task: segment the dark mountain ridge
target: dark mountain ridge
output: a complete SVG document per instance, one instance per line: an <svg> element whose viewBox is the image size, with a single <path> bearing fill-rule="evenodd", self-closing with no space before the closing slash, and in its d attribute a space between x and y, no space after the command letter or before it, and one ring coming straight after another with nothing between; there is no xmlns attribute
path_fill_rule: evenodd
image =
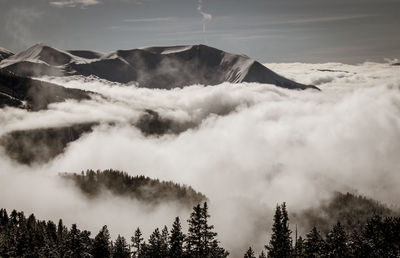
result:
<svg viewBox="0 0 400 258"><path fill-rule="evenodd" d="M68 99L84 100L90 98L89 92L77 89L66 88L58 85L16 75L11 72L4 70L0 70L0 108L6 106L10 106L24 108L35 111L45 109L50 103L62 102Z"/></svg>
<svg viewBox="0 0 400 258"><path fill-rule="evenodd" d="M13 54L15 54L10 51L4 48L0 47L0 61L2 61L2 60L7 58L13 55Z"/></svg>
<svg viewBox="0 0 400 258"><path fill-rule="evenodd" d="M319 89L314 86L304 85L285 78L275 73L256 61L244 55L232 54L218 49L203 45L176 46L170 47L155 47L127 50L119 50L108 54L104 54L91 51L78 50L64 51L41 44L37 44L30 48L17 54L10 56L0 63L0 69L11 71L22 76L41 76L46 75L55 76L81 75L86 76L93 75L113 82L126 83L136 82L139 87L168 89L196 84L214 85L226 82L236 83L247 82L254 82L271 84L290 89Z"/></svg>

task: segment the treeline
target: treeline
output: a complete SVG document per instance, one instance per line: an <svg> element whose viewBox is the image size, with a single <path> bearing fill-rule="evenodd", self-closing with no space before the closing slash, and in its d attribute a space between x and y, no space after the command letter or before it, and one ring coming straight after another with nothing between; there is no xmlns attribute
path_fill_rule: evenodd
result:
<svg viewBox="0 0 400 258"><path fill-rule="evenodd" d="M75 223L69 230L60 219L57 226L53 221L38 221L33 214L26 218L23 212L13 210L9 216L4 208L0 210L0 257L66 257L70 258L91 257L105 258L109 257L118 258L183 258L187 257L224 258L229 254L224 248L220 247L219 242L216 238L217 233L213 231L214 227L208 223L209 216L207 203L199 204L194 207L188 222L188 232L183 234L180 220L177 216L169 232L166 226L162 229L156 228L147 241L145 241L139 228L137 228L129 242L122 236L118 235L115 241L111 240L109 230L105 224L94 238L90 237L91 232L78 229Z"/></svg>
<svg viewBox="0 0 400 258"><path fill-rule="evenodd" d="M267 257L265 256L278 258L285 257L341 257L400 257L400 217L388 217L384 218L378 215L373 216L369 218L363 227L355 227L351 232L347 232L339 220L326 235L322 235L315 225L304 237L295 235L294 240L292 237L292 232L289 227L289 220L285 202L283 204L276 207L272 229L272 234L269 242L265 247L266 252L262 251L258 258ZM243 258L256 258L253 250L250 246Z"/></svg>
<svg viewBox="0 0 400 258"><path fill-rule="evenodd" d="M61 174L62 177L73 181L80 190L86 195L91 198L97 197L105 190L110 192L115 195L127 197L154 204L160 203L164 203L168 201L176 201L190 208L199 203L201 203L207 200L206 196L196 191L191 186L182 185L168 181L162 181L143 176L131 176L125 172L111 169L100 171L88 170L79 174L74 173L72 174L67 173Z"/></svg>
<svg viewBox="0 0 400 258"><path fill-rule="evenodd" d="M93 239L89 231L78 229L75 223L68 229L60 219L57 225L51 221L38 221L33 214L26 218L24 213L13 210L9 216L5 209L0 209L0 257L78 257L149 258L225 258L230 254L222 247L217 239L217 234L214 230L214 226L209 223L209 213L206 201L203 205L198 204L194 207L188 221L188 231L184 234L179 217L175 218L170 230L165 226L161 229L157 227L145 242L139 227L133 233L129 240L119 234L115 241L111 240L109 230L105 224ZM361 229L356 228L350 232L346 231L340 222L333 226L327 234L321 234L317 227L313 227L304 237L292 232L289 226L289 218L285 203L276 207L270 240L258 256L259 258L268 257L294 257L396 257L400 257L400 217L382 217L378 215L372 216ZM256 258L255 252L250 246L243 258ZM235 232L240 233L239 228Z"/></svg>

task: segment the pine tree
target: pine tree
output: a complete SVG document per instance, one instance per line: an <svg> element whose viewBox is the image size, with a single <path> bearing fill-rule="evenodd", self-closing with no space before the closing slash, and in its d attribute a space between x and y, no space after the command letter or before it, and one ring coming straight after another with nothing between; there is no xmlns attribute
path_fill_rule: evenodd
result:
<svg viewBox="0 0 400 258"><path fill-rule="evenodd" d="M169 232L167 226L164 226L164 227L161 233L160 240L160 255L163 257L167 257L169 252Z"/></svg>
<svg viewBox="0 0 400 258"><path fill-rule="evenodd" d="M300 236L296 241L296 243L294 249L294 257L303 257L305 256L305 252L304 241L302 237Z"/></svg>
<svg viewBox="0 0 400 258"><path fill-rule="evenodd" d="M201 240L202 225L201 212L201 208L200 204L199 204L194 207L189 220L188 221L189 225L188 234L186 240L186 251L188 256L195 257L200 257L201 253L201 245L202 241Z"/></svg>
<svg viewBox="0 0 400 258"><path fill-rule="evenodd" d="M286 208L286 204L285 202L281 205L282 217L282 243L283 253L287 255L288 256L290 256L292 252L292 246L291 231L289 228L289 222L288 213Z"/></svg>
<svg viewBox="0 0 400 258"><path fill-rule="evenodd" d="M347 236L345 231L340 222L338 222L327 235L326 242L327 255L330 257L348 257L350 253L347 244Z"/></svg>
<svg viewBox="0 0 400 258"><path fill-rule="evenodd" d="M291 232L289 228L289 221L285 202L281 206L277 205L274 217L274 223L273 223L271 239L268 245L264 247L268 250L268 257L278 257L280 258L285 257L290 257L292 252L292 241L290 236Z"/></svg>
<svg viewBox="0 0 400 258"><path fill-rule="evenodd" d="M322 256L324 252L324 248L325 244L324 241L321 236L316 227L313 227L313 228L306 236L305 244L304 245L305 253L306 257L318 257Z"/></svg>
<svg viewBox="0 0 400 258"><path fill-rule="evenodd" d="M182 231L181 225L179 217L176 217L174 222L172 226L171 232L169 240L169 244L170 248L169 253L169 257L180 258L184 257L183 248L183 244L185 237Z"/></svg>
<svg viewBox="0 0 400 258"><path fill-rule="evenodd" d="M227 252L223 248L219 247L218 242L214 237L218 234L212 231L214 226L208 224L208 219L210 216L208 213L208 207L206 201L203 205L203 207L199 204L194 207L189 220L188 221L189 225L188 234L186 240L186 253L191 257L227 257Z"/></svg>
<svg viewBox="0 0 400 258"><path fill-rule="evenodd" d="M244 258L256 258L254 252L250 246L249 248L246 252L244 256Z"/></svg>
<svg viewBox="0 0 400 258"><path fill-rule="evenodd" d="M63 257L64 255L67 251L67 245L66 241L67 241L68 230L64 225L62 219L60 219L58 223L57 230L57 248L60 256Z"/></svg>
<svg viewBox="0 0 400 258"><path fill-rule="evenodd" d="M141 252L142 248L143 240L142 234L140 228L138 227L135 232L134 234L135 235L131 237L132 246L135 250L133 252L133 258L137 258L140 257Z"/></svg>
<svg viewBox="0 0 400 258"><path fill-rule="evenodd" d="M125 238L122 236L118 235L118 236L112 249L112 257L115 258L129 258L130 256L130 251L127 243Z"/></svg>
<svg viewBox="0 0 400 258"><path fill-rule="evenodd" d="M76 224L73 224L68 234L66 244L67 248L67 252L66 253L68 257L75 257L79 258L84 256L85 250L84 244L81 238L81 233L79 229L77 228Z"/></svg>
<svg viewBox="0 0 400 258"><path fill-rule="evenodd" d="M223 248L219 246L219 242L215 239L214 239L211 244L211 248L210 253L208 256L208 257L213 258L224 258L229 256L229 252L228 252Z"/></svg>
<svg viewBox="0 0 400 258"><path fill-rule="evenodd" d="M146 257L159 258L163 258L163 256L161 254L161 248L162 244L161 235L159 229L160 228L156 228L150 236L147 244L146 247L145 253Z"/></svg>
<svg viewBox="0 0 400 258"><path fill-rule="evenodd" d="M217 233L213 232L214 226L208 224L208 220L210 216L208 212L208 207L207 202L204 202L203 207L201 210L202 226L201 225L202 243L202 248L204 252L204 254L207 258L210 255L211 251L211 247L213 243L214 239L217 235Z"/></svg>
<svg viewBox="0 0 400 258"><path fill-rule="evenodd" d="M266 258L266 256L263 250L262 250L259 256L259 258Z"/></svg>
<svg viewBox="0 0 400 258"><path fill-rule="evenodd" d="M110 235L107 227L105 224L96 236L94 240L92 252L93 257L96 258L105 258L110 257L111 254L110 249Z"/></svg>

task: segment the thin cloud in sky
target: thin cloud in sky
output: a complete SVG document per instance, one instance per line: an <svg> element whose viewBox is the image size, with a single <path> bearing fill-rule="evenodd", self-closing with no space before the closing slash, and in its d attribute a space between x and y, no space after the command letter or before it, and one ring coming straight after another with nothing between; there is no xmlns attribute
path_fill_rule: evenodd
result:
<svg viewBox="0 0 400 258"><path fill-rule="evenodd" d="M326 17L319 17L311 18L297 19L281 21L271 22L267 24L297 24L312 23L331 22L338 21L351 20L372 17L376 16L377 15L365 14L357 14L355 15L336 16Z"/></svg>
<svg viewBox="0 0 400 258"><path fill-rule="evenodd" d="M57 1L50 1L49 4L55 7L63 8L66 7L85 7L99 4L101 3L97 0L61 0Z"/></svg>
<svg viewBox="0 0 400 258"><path fill-rule="evenodd" d="M283 35L249 35L237 36L233 35L235 36L223 36L221 37L225 39L236 40L256 40L263 39L280 38L287 38L287 36Z"/></svg>
<svg viewBox="0 0 400 258"><path fill-rule="evenodd" d="M156 17L154 18L146 18L130 19L125 19L124 22L156 22L169 21L174 19L177 17Z"/></svg>

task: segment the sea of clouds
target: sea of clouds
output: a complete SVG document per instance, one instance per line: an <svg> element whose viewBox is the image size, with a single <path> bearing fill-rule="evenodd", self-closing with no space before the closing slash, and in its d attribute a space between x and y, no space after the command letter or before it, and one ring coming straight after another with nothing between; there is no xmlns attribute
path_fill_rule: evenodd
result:
<svg viewBox="0 0 400 258"><path fill-rule="evenodd" d="M139 88L134 85L122 85L92 78L73 77L63 78L41 78L67 87L83 89L97 93L91 100L79 102L71 101L50 105L48 110L32 112L11 108L0 109L1 135L14 130L62 126L85 122L100 122L93 132L68 145L66 151L47 164L28 166L17 164L0 151L0 207L22 210L26 213L34 212L38 218L57 220L62 217L66 224L77 223L79 227L91 230L94 236L104 223L109 225L112 235L121 234L130 237L137 226L141 227L147 237L155 227L171 224L175 216L180 216L185 222L190 212L174 202L154 207L105 193L102 199L88 200L71 185L67 184L56 175L60 172L78 172L88 169L121 169L133 175L139 174L189 185L209 197L211 218L223 246L230 251L233 257L241 257L250 244L258 253L267 242L276 203L286 202L290 213L318 206L320 202L330 198L335 191L350 192L365 195L394 206L399 205L400 186L400 68L386 63L367 63L352 65L336 63L314 64L293 63L277 64L264 64L277 73L299 82L318 86L322 91L309 90L301 91L284 89L271 85L252 83L231 84L225 83L215 86L195 85L173 90L160 90ZM172 126L178 129L161 136L145 135L134 126L146 110L156 111L161 117L173 122Z"/></svg>

